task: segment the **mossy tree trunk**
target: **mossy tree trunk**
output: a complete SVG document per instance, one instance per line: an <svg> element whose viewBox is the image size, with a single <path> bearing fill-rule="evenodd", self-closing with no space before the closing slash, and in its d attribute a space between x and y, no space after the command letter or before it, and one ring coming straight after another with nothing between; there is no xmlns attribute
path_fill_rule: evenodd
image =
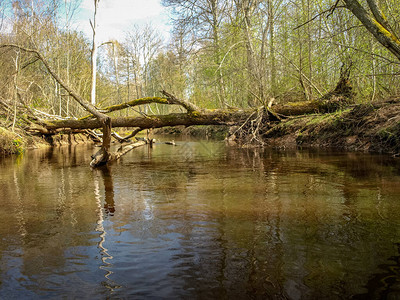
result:
<svg viewBox="0 0 400 300"><path fill-rule="evenodd" d="M381 11L378 6L375 0L367 0L367 4L369 9L371 13L368 13L366 9L356 0L344 0L346 6L359 20L368 31L374 36L376 40L386 48L400 60L400 41L395 31L391 27L388 22L385 16Z"/></svg>

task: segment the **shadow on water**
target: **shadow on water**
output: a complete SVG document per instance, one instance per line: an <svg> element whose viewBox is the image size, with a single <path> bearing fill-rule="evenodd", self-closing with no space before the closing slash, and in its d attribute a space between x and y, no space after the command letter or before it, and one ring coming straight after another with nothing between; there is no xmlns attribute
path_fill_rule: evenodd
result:
<svg viewBox="0 0 400 300"><path fill-rule="evenodd" d="M366 287L369 292L353 296L352 299L400 299L400 243L396 243L395 245L397 248L398 255L393 256L388 259L388 263L382 264L378 266L380 271L372 275L365 287Z"/></svg>
<svg viewBox="0 0 400 300"><path fill-rule="evenodd" d="M103 167L98 169L100 170L103 181L105 193L105 201L104 208L106 215L108 215L113 216L115 211L114 192L114 188L112 175L110 167L106 166Z"/></svg>

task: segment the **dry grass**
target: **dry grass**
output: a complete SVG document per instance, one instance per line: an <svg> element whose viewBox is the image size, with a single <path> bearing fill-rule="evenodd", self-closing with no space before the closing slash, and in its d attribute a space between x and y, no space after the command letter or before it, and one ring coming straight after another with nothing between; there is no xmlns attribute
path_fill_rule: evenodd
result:
<svg viewBox="0 0 400 300"><path fill-rule="evenodd" d="M19 135L8 130L2 127L0 127L0 155L7 155L12 154L19 153L23 152L23 148L24 144L22 140L19 136Z"/></svg>

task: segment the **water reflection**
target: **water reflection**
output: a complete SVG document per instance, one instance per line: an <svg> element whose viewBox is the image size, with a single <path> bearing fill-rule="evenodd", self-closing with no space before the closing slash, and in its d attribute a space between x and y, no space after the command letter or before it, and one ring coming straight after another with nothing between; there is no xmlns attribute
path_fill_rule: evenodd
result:
<svg viewBox="0 0 400 300"><path fill-rule="evenodd" d="M380 272L373 275L373 278L369 279L367 285L368 292L354 296L353 299L398 299L400 296L400 243L396 243L398 251L397 255L390 257L385 264L382 264L379 266Z"/></svg>
<svg viewBox="0 0 400 300"><path fill-rule="evenodd" d="M105 166L92 171L96 173L94 177L94 193L97 205L97 217L98 215L97 225L95 230L100 233L100 240L98 244L98 248L100 249L100 255L102 263L99 267L100 270L104 270L106 273L104 276L106 280L101 283L112 292L120 287L109 277L114 273L111 270L112 266L112 262L113 256L109 252L109 251L106 247L106 239L107 233L104 227L104 215L113 215L115 211L114 206L114 190L113 183L109 167ZM104 211L102 205L102 199L100 194L100 190L99 177L103 177L105 198Z"/></svg>
<svg viewBox="0 0 400 300"><path fill-rule="evenodd" d="M47 152L27 152L24 158L17 160L12 158L0 161L0 240L0 296L6 298L38 298L81 297L84 290L84 298L197 298L338 299L354 297L375 298L398 295L399 254L396 246L400 241L399 162L385 156L311 151L286 152L263 149L244 149L228 148L222 143L202 143L178 141L177 146L155 145L153 149L139 148L125 156L121 162L93 171L88 167L92 148L85 146L55 148Z"/></svg>
<svg viewBox="0 0 400 300"><path fill-rule="evenodd" d="M112 176L110 168L108 166L104 166L104 167L96 169L95 171L101 173L101 176L103 180L105 195L105 200L104 209L106 214L112 216L113 216L115 211L114 194L114 188Z"/></svg>

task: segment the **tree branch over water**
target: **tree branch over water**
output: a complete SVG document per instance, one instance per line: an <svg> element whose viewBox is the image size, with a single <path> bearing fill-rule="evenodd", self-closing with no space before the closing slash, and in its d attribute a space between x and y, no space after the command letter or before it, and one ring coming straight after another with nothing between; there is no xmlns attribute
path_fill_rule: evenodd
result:
<svg viewBox="0 0 400 300"><path fill-rule="evenodd" d="M137 129L130 135L131 137L141 130L168 126L219 125L239 126L248 122L258 124L253 129L252 136L258 136L261 127L268 126L273 122L279 122L287 115L295 115L328 111L336 108L324 100L302 102L294 105L277 105L271 109L266 105L257 108L241 109L237 108L221 109L209 109L201 108L190 102L179 98L166 91L161 91L164 97L148 97L136 99L125 103L114 105L99 109L86 100L71 88L52 68L46 59L39 51L19 46L15 44L1 44L0 48L11 49L16 49L33 55L35 59L40 60L57 83L78 103L91 114L80 119L70 119L46 120L40 119L40 123L34 124L28 128L34 132L48 135L57 133L61 130L72 132L76 130L84 130L102 128L103 133L101 149L92 157L91 167L96 167L117 159L131 150L135 148L152 142L152 140L141 141L122 147L115 154L110 151L112 132L112 127L136 127ZM106 114L128 108L153 103L167 105L176 105L185 109L186 113L172 113L165 115L150 115L144 114L134 117L111 117ZM258 116L254 120L250 120L254 115ZM34 110L30 110L30 114L34 114ZM126 137L118 140L126 140ZM338 96L334 92L332 95Z"/></svg>

